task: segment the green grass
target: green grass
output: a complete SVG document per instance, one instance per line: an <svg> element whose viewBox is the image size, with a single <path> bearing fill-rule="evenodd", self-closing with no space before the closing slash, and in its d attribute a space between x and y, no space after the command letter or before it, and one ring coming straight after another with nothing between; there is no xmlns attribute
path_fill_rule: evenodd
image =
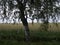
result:
<svg viewBox="0 0 60 45"><path fill-rule="evenodd" d="M30 36L31 34L30 38L31 36L30 43L31 41L31 45L60 45L60 32L51 32L41 31L43 32L39 31L30 31ZM19 31L15 30L8 31L6 30L1 30L0 33L0 45L27 45L27 43L23 40L25 39L24 36L24 31L22 30L17 30Z"/></svg>
<svg viewBox="0 0 60 45"><path fill-rule="evenodd" d="M57 26L53 24L49 24L50 28L49 26L48 31L42 31L40 30L41 26L41 24L37 24L37 23L33 25L31 24L29 24L30 34L30 39L31 37L30 41L31 43L29 44L34 45L60 45L60 23L57 25L59 26ZM26 41L25 43L25 41L24 33L23 26L22 24L16 25L18 24L12 25L14 24L0 24L0 45L28 45Z"/></svg>
<svg viewBox="0 0 60 45"><path fill-rule="evenodd" d="M3 40L0 44L1 45L27 45L27 43L23 41L20 42L16 41L9 41L9 40L5 42ZM57 41L53 42L49 42L42 41L38 42L31 42L31 44L29 45L60 45L60 42L55 42Z"/></svg>

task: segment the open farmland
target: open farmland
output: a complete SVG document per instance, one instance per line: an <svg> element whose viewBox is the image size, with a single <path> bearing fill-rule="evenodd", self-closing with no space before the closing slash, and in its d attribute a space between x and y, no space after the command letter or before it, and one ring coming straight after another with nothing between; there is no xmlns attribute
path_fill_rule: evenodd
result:
<svg viewBox="0 0 60 45"><path fill-rule="evenodd" d="M48 31L43 31L39 30L43 27L41 27L41 24L40 24L34 23L36 24L31 25L33 24L29 24L30 32L30 45L60 45L60 27L59 29L60 25L59 23L58 26L54 24L50 23L52 24L49 24L49 26ZM24 33L23 29L23 25L21 24L0 24L0 45L27 45L27 43L25 41Z"/></svg>
<svg viewBox="0 0 60 45"><path fill-rule="evenodd" d="M23 25L21 24L0 24L0 30L21 30L22 29L23 31ZM60 31L60 23L58 23L58 25L51 23L49 23L48 31ZM29 23L29 29L32 30L36 31L39 30L40 31L42 27L41 24L38 24L36 23L32 25L33 24ZM42 30L43 30L43 29L42 28Z"/></svg>

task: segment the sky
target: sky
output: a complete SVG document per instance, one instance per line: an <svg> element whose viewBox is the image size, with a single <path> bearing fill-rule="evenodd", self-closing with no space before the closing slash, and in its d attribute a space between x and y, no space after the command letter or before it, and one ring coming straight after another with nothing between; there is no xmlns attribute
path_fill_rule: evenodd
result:
<svg viewBox="0 0 60 45"><path fill-rule="evenodd" d="M4 21L5 24L6 22L9 23L13 23L15 22L11 19L8 20L8 22L5 18ZM28 20L27 18L28 23L32 23L32 20L28 18ZM49 22L52 23L53 22L52 19L49 19ZM34 23L37 23L37 21L38 20L34 19ZM2 19L0 19L0 23L3 23ZM19 19L16 19L16 23L19 23L18 20ZM41 22L43 21L39 20L40 23L43 23ZM20 22L21 23L22 23L21 19ZM57 21L60 22L60 20Z"/></svg>

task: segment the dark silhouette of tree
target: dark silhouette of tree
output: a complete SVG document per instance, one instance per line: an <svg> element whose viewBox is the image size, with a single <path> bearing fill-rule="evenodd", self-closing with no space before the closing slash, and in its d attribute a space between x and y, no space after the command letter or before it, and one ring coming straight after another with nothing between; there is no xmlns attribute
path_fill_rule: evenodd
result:
<svg viewBox="0 0 60 45"><path fill-rule="evenodd" d="M22 22L24 26L25 36L27 43L30 39L30 34L28 24L27 20L24 15L25 8L26 4L26 2L24 2L24 5L21 1L17 0L18 4L18 7L21 13L20 17Z"/></svg>
<svg viewBox="0 0 60 45"><path fill-rule="evenodd" d="M18 7L20 11L19 15L23 24L25 33L25 39L28 43L30 40L30 34L28 24L26 17L25 19L25 14L24 14L26 3L28 1L24 0L17 0L15 1L19 4L15 5L12 3L14 1L10 0L2 0L3 2L4 7L4 11L3 15L4 13L4 17L6 17L6 3L10 3L9 4L10 11L11 9L12 11L14 6ZM14 21L14 23L15 23L15 22Z"/></svg>

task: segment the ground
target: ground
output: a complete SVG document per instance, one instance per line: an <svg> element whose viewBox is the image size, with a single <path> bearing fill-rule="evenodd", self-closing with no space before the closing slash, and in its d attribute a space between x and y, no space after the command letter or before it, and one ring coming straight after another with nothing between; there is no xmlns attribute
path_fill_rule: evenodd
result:
<svg viewBox="0 0 60 45"><path fill-rule="evenodd" d="M41 24L34 23L36 24L31 25L33 24L29 24L30 34L30 45L60 45L60 27L59 29L60 25L59 23L58 26L52 23L50 24L49 25L48 31L41 31L41 27L42 29ZM0 24L0 45L28 45L26 41L25 43L25 41L24 33L23 26L22 24L14 24L16 25L12 24Z"/></svg>

